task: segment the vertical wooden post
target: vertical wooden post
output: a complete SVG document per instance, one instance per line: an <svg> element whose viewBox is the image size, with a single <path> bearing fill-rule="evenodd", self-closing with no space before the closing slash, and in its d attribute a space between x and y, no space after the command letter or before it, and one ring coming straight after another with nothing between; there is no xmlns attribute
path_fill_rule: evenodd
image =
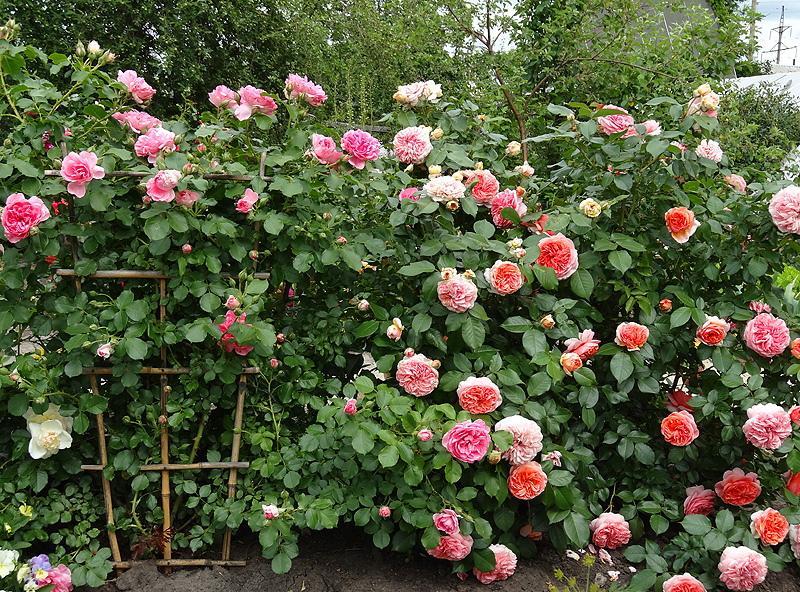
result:
<svg viewBox="0 0 800 592"><path fill-rule="evenodd" d="M161 493L163 520L162 527L164 541L163 548L163 559L169 561L172 557L171 540L172 536L171 527L170 492L170 474L169 470L162 470L161 475ZM161 393L160 398L160 414L159 418L160 428L160 448L161 464L169 465L169 452L168 411L167 406L170 389L167 382L167 376L162 374L160 378ZM166 321L166 309L165 305L166 295L166 279L159 279L159 319L162 324ZM166 368L166 347L163 343L160 350L161 360L161 366Z"/></svg>
<svg viewBox="0 0 800 592"><path fill-rule="evenodd" d="M239 380L237 402L235 411L231 458L231 462L238 462L240 449L244 407L246 392L246 388L247 378L246 374L241 374ZM227 528L224 535L222 549L222 560L225 561L229 560L231 552L232 532L232 528ZM228 482L228 500L232 500L235 496L236 488L238 477L238 469L231 467Z"/></svg>

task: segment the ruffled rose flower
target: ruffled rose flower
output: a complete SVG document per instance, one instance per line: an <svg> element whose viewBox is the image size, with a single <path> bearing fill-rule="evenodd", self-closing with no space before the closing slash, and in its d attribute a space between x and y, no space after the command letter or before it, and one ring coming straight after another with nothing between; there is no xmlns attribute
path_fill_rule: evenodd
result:
<svg viewBox="0 0 800 592"><path fill-rule="evenodd" d="M716 496L714 491L706 488L701 485L686 488L686 497L683 506L685 515L701 514L707 516L713 513L714 509Z"/></svg>
<svg viewBox="0 0 800 592"><path fill-rule="evenodd" d="M767 562L765 556L747 547L741 546L739 547L728 547L723 552L718 565L720 573L720 580L728 589L736 592L743 591L750 591L765 580L768 572Z"/></svg>
<svg viewBox="0 0 800 592"><path fill-rule="evenodd" d="M665 221L668 230L675 241L682 244L687 242L700 226L700 222L696 220L693 212L685 207L675 207L668 210L665 214Z"/></svg>
<svg viewBox="0 0 800 592"><path fill-rule="evenodd" d="M505 218L502 213L503 209L507 208L511 208L521 217L527 213L527 207L516 191L510 190L506 190L499 193L491 200L490 205L492 220L495 226L499 228L510 228L514 226L514 222Z"/></svg>
<svg viewBox="0 0 800 592"><path fill-rule="evenodd" d="M249 213L253 207L259 200L259 196L256 192L249 188L247 188L241 198L237 200L235 208L239 212L245 214Z"/></svg>
<svg viewBox="0 0 800 592"><path fill-rule="evenodd" d="M26 199L22 193L13 193L8 196L5 206L2 210L1 221L5 237L10 243L14 244L28 237L33 229L37 227L40 223L50 218L50 213L47 207L39 197L34 196Z"/></svg>
<svg viewBox="0 0 800 592"><path fill-rule="evenodd" d="M769 205L769 212L776 227L782 232L787 233L800 234L800 187L791 185L779 191L772 198Z"/></svg>
<svg viewBox="0 0 800 592"><path fill-rule="evenodd" d="M699 580L687 573L683 573L685 574L673 576L664 582L662 586L662 592L706 592L706 588Z"/></svg>
<svg viewBox="0 0 800 592"><path fill-rule="evenodd" d="M81 151L80 153L70 152L63 160L60 172L62 178L68 182L67 187L68 192L78 198L84 197L87 185L94 179L101 179L105 177L105 172L103 167L97 165L98 160L97 156L94 152L86 151Z"/></svg>
<svg viewBox="0 0 800 592"><path fill-rule="evenodd" d="M472 549L473 541L472 537L459 533L442 536L437 546L431 549L427 549L427 553L434 558L452 561L461 561L469 555Z"/></svg>
<svg viewBox="0 0 800 592"><path fill-rule="evenodd" d="M337 149L336 142L330 137L315 133L312 136L312 155L322 164L329 165L333 165L339 162L344 155Z"/></svg>
<svg viewBox="0 0 800 592"><path fill-rule="evenodd" d="M451 509L444 509L439 512L432 515L434 528L448 535L456 535L459 531L459 518L457 513Z"/></svg>
<svg viewBox="0 0 800 592"><path fill-rule="evenodd" d="M624 347L629 351L636 351L645 345L649 337L649 330L646 326L633 322L624 322L617 327L615 341L617 345Z"/></svg>
<svg viewBox="0 0 800 592"><path fill-rule="evenodd" d="M302 100L313 107L318 107L328 99L322 87L310 81L307 77L294 74L289 74L285 82L285 94L287 98L295 100Z"/></svg>
<svg viewBox="0 0 800 592"><path fill-rule="evenodd" d="M611 104L601 107L605 110L614 110L621 113L597 117L597 123L601 132L607 135L611 135L628 131L634 125L635 121L633 117L629 115L625 109Z"/></svg>
<svg viewBox="0 0 800 592"><path fill-rule="evenodd" d="M442 445L457 460L467 463L477 462L484 458L491 444L491 440L488 426L481 420L471 421L467 420L456 424L443 436Z"/></svg>
<svg viewBox="0 0 800 592"><path fill-rule="evenodd" d="M176 196L174 189L179 183L181 176L181 172L177 170L160 170L151 178L146 181L146 192L148 197L157 202L172 202Z"/></svg>
<svg viewBox="0 0 800 592"><path fill-rule="evenodd" d="M438 203L447 203L452 201L459 202L465 193L466 189L463 183L448 175L443 175L430 180L424 185L423 190L432 200Z"/></svg>
<svg viewBox="0 0 800 592"><path fill-rule="evenodd" d="M723 502L730 505L743 506L753 503L760 495L762 490L758 476L754 473L745 474L743 470L739 468L735 468L724 473L722 480L715 485L715 492Z"/></svg>
<svg viewBox="0 0 800 592"><path fill-rule="evenodd" d="M764 510L755 512L751 516L751 532L755 538L759 539L766 545L777 545L783 542L786 538L789 532L789 521L778 511L772 508L768 508Z"/></svg>
<svg viewBox="0 0 800 592"><path fill-rule="evenodd" d="M705 322L697 329L696 336L703 344L710 346L717 346L722 344L730 329L730 324L721 318L714 316L707 316Z"/></svg>
<svg viewBox="0 0 800 592"><path fill-rule="evenodd" d="M363 169L367 161L375 161L380 155L381 146L379 141L370 134L362 130L350 130L342 136L341 144L343 149L347 154L347 160L355 169Z"/></svg>
<svg viewBox="0 0 800 592"><path fill-rule="evenodd" d="M444 307L453 312L462 313L473 308L477 298L478 290L474 282L463 274L450 274L446 279L442 279L437 285L437 294L440 302Z"/></svg>
<svg viewBox="0 0 800 592"><path fill-rule="evenodd" d="M743 426L743 430L746 440L758 448L769 450L775 450L781 447L784 441L792 435L792 424L790 415L781 407L771 403L754 405L747 410L748 419Z"/></svg>
<svg viewBox="0 0 800 592"><path fill-rule="evenodd" d="M391 515L391 509L387 506L384 505L379 508L378 513L381 518L389 518Z"/></svg>
<svg viewBox="0 0 800 592"><path fill-rule="evenodd" d="M239 89L239 103L233 110L235 116L240 122L248 119L255 113L260 113L266 115L273 115L277 110L277 104L273 98L265 94L264 90L248 85Z"/></svg>
<svg viewBox="0 0 800 592"><path fill-rule="evenodd" d="M581 332L577 338L569 338L564 343L566 347L566 353L576 353L584 363L593 357L597 352L601 343L600 340L594 338L594 332L588 329Z"/></svg>
<svg viewBox="0 0 800 592"><path fill-rule="evenodd" d="M405 187L400 193L397 200L401 201L406 199L414 202L419 201L420 197L420 193L418 188L413 187Z"/></svg>
<svg viewBox="0 0 800 592"><path fill-rule="evenodd" d="M693 395L687 391L681 389L677 389L668 394L665 406L670 412L683 411L694 412L694 408L691 406L691 402Z"/></svg>
<svg viewBox="0 0 800 592"><path fill-rule="evenodd" d="M720 162L723 156L723 152L718 142L711 140L703 139L695 151L698 156L710 160L716 163Z"/></svg>
<svg viewBox="0 0 800 592"><path fill-rule="evenodd" d="M763 357L772 358L783 353L790 343L790 333L786 324L783 320L768 313L760 313L746 324L743 337L748 347Z"/></svg>
<svg viewBox="0 0 800 592"><path fill-rule="evenodd" d="M209 100L216 108L226 108L233 111L238 105L239 96L235 91L224 85L218 85L208 94Z"/></svg>
<svg viewBox="0 0 800 592"><path fill-rule="evenodd" d="M156 91L141 77L133 70L127 70L123 72L118 71L117 81L123 84L131 95L135 102L141 104L149 100L155 95Z"/></svg>
<svg viewBox="0 0 800 592"><path fill-rule="evenodd" d="M741 176L737 174L731 174L723 177L724 182L736 191L740 193L746 193L747 187L747 183L745 179Z"/></svg>
<svg viewBox="0 0 800 592"><path fill-rule="evenodd" d="M539 247L540 253L536 261L538 265L554 269L557 279L562 280L570 277L578 269L579 263L577 251L572 240L560 233L543 238L539 243Z"/></svg>
<svg viewBox="0 0 800 592"><path fill-rule="evenodd" d="M501 455L507 460L513 465L518 465L533 460L542 449L543 434L538 424L533 420L518 415L514 415L505 418L495 424L494 431L509 431L513 436L512 446Z"/></svg>
<svg viewBox="0 0 800 592"><path fill-rule="evenodd" d="M611 513L603 513L590 522L590 529L592 533L592 542L596 547L608 549L616 549L627 544L630 540L631 536L630 528L628 523L621 514Z"/></svg>
<svg viewBox="0 0 800 592"><path fill-rule="evenodd" d="M488 547L493 552L495 559L495 566L491 571L483 572L473 567L473 573L478 580L484 584L489 584L507 579L515 573L517 565L517 557L514 552L504 545L500 544L493 544Z"/></svg>
<svg viewBox="0 0 800 592"><path fill-rule="evenodd" d="M239 345L234 336L229 330L234 323L245 324L246 317L246 313L237 316L233 310L228 310L225 316L225 320L217 326L222 333L220 340L220 344L227 353L235 353L241 356L247 356L254 348L254 346L248 345Z"/></svg>
<svg viewBox="0 0 800 592"><path fill-rule="evenodd" d="M790 538L790 546L793 553L796 559L800 559L800 524L796 525L791 525L789 534Z"/></svg>
<svg viewBox="0 0 800 592"><path fill-rule="evenodd" d="M399 161L406 164L418 164L422 163L431 151L432 147L430 136L430 128L425 126L414 126L398 131L393 140L394 153Z"/></svg>
<svg viewBox="0 0 800 592"><path fill-rule="evenodd" d="M463 409L474 415L478 415L490 413L494 411L500 406L502 399L499 387L490 379L486 377L477 377L471 376L460 382L457 389L459 403Z"/></svg>
<svg viewBox="0 0 800 592"><path fill-rule="evenodd" d="M548 479L546 474L539 463L534 461L528 461L514 466L510 469L507 481L509 493L514 497L521 500L530 500L535 498L543 493L547 485Z"/></svg>
<svg viewBox="0 0 800 592"><path fill-rule="evenodd" d="M569 377L577 370L583 366L583 362L581 358L578 354L570 352L564 352L560 358L560 363L563 370Z"/></svg>
<svg viewBox="0 0 800 592"><path fill-rule="evenodd" d="M790 346L790 352L793 357L800 360L800 338L795 338L797 339L792 340Z"/></svg>
<svg viewBox="0 0 800 592"><path fill-rule="evenodd" d="M689 445L698 437L700 433L692 414L686 411L680 411L672 413L661 421L661 432L666 442L674 446L684 447Z"/></svg>
<svg viewBox="0 0 800 592"><path fill-rule="evenodd" d="M405 85L399 86L393 96L393 100L403 105L414 107L421 103L429 103L434 104L438 102L442 95L442 91L441 86L432 80L420 81Z"/></svg>
<svg viewBox="0 0 800 592"><path fill-rule="evenodd" d="M469 186L471 183L471 195L478 204L486 205L490 204L499 191L500 183L490 171L481 169L469 172L465 174L465 181Z"/></svg>
<svg viewBox="0 0 800 592"><path fill-rule="evenodd" d="M186 189L177 192L175 198L175 202L179 205L186 207L190 207L200 199L200 194L195 191Z"/></svg>
<svg viewBox="0 0 800 592"><path fill-rule="evenodd" d="M490 291L497 294L508 295L515 293L524 285L524 277L517 263L505 262L498 259L492 267L484 271L484 276L490 287Z"/></svg>
<svg viewBox="0 0 800 592"><path fill-rule="evenodd" d="M145 134L140 135L137 139L134 145L134 149L137 156L142 157L146 157L150 163L154 163L160 154L174 151L176 147L174 142L175 134L159 126L148 130Z"/></svg>
<svg viewBox="0 0 800 592"><path fill-rule="evenodd" d="M437 369L433 367L433 362L422 354L416 354L409 357L405 357L398 363L395 375L395 378L406 393L419 397L429 395L438 386L439 376Z"/></svg>
<svg viewBox="0 0 800 592"><path fill-rule="evenodd" d="M53 586L49 592L72 592L73 588L71 577L71 572L69 568L63 564L59 564L48 571L45 577L37 581L38 586L43 587Z"/></svg>
<svg viewBox="0 0 800 592"><path fill-rule="evenodd" d="M150 129L161 125L161 120L145 112L136 110L113 113L112 118L124 126L128 127L137 134L144 133Z"/></svg>

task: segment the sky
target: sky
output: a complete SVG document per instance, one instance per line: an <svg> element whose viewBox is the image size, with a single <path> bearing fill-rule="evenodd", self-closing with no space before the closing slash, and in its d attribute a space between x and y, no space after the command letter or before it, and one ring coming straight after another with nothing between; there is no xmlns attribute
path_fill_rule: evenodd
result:
<svg viewBox="0 0 800 592"><path fill-rule="evenodd" d="M777 42L777 32L770 29L778 26L781 12L781 6L785 6L785 25L793 27L783 33L783 46L798 46L797 48L784 51L781 56L781 65L792 65L794 60L795 65L800 66L800 0L758 0L758 12L765 16L758 25L758 39L762 52L773 49ZM762 59L774 62L776 57L776 53L761 53Z"/></svg>

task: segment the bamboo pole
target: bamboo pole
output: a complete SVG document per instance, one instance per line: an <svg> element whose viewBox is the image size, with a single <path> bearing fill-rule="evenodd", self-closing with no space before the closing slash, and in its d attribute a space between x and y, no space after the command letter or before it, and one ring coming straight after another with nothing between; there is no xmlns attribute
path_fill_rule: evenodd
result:
<svg viewBox="0 0 800 592"><path fill-rule="evenodd" d="M246 374L241 374L239 378L238 392L234 423L231 458L231 463L237 463L239 458L242 425L247 384L247 379ZM232 536L233 532L231 528L227 528L224 535L222 550L222 561L229 560L231 551ZM235 496L236 488L238 477L238 471L235 467L230 469L228 484L228 499L232 501Z"/></svg>
<svg viewBox="0 0 800 592"><path fill-rule="evenodd" d="M146 367L142 367L137 373L141 375L179 375L191 373L191 368L182 367L170 368ZM89 375L104 376L113 374L113 368L109 367L87 367L82 370L83 375ZM242 374L259 374L261 370L257 367L246 367L242 369Z"/></svg>
<svg viewBox="0 0 800 592"><path fill-rule="evenodd" d="M171 538L170 484L170 471L162 468L161 475L161 487L162 509L163 514L162 529L164 535L163 554L163 559L168 560L172 559ZM161 462L164 466L169 464L169 438L167 414L167 406L170 389L167 383L167 377L164 373L160 377L161 389L159 422L161 426L160 442L161 454ZM163 324L166 320L166 280L162 278L159 282L159 321ZM162 344L160 352L162 367L166 367L166 346Z"/></svg>
<svg viewBox="0 0 800 592"><path fill-rule="evenodd" d="M243 469L249 468L249 462L233 462L223 461L220 462L176 463L165 464L161 463L141 465L139 467L139 471L166 471L199 470L230 469L232 468ZM83 464L80 469L84 471L94 472L101 471L105 468L105 464Z"/></svg>
<svg viewBox="0 0 800 592"><path fill-rule="evenodd" d="M82 277L93 279L155 279L160 280L173 278L158 271L140 270L132 270L122 269L120 270L102 270ZM80 277L74 269L66 268L60 268L55 270L55 274L62 277ZM265 272L252 274L257 279L269 279L270 274ZM219 276L226 279L234 277L231 273L221 273Z"/></svg>
<svg viewBox="0 0 800 592"><path fill-rule="evenodd" d="M249 175L240 175L225 173L208 173L201 176L205 179L212 180L224 180L246 182L250 182L256 177ZM107 171L104 177L111 178L148 178L153 176L156 171ZM48 177L61 177L60 170L47 169L43 174ZM265 180L271 179L271 177L261 177Z"/></svg>
<svg viewBox="0 0 800 592"><path fill-rule="evenodd" d="M226 561L206 559L173 559L169 560L141 561L126 561L114 562L114 567L121 570L128 569L136 565L144 563L154 563L159 567L201 567L210 566L242 567L246 566L247 562L242 560L232 560Z"/></svg>

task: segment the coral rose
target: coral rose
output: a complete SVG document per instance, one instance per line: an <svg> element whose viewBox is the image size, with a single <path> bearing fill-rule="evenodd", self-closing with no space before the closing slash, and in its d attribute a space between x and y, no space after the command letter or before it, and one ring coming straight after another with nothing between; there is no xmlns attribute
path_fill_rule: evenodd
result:
<svg viewBox="0 0 800 592"><path fill-rule="evenodd" d="M714 491L706 488L701 485L686 488L686 497L683 504L684 514L687 515L699 514L708 516L714 511L716 495Z"/></svg>
<svg viewBox="0 0 800 592"><path fill-rule="evenodd" d="M597 547L607 549L616 549L627 544L630 540L631 536L630 528L628 523L621 514L611 513L602 513L590 523L590 529L592 533L592 542Z"/></svg>
<svg viewBox="0 0 800 592"><path fill-rule="evenodd" d="M666 442L674 446L678 446L682 447L687 446L699 437L699 430L692 414L686 411L680 411L672 413L661 421L661 432Z"/></svg>
<svg viewBox="0 0 800 592"><path fill-rule="evenodd" d="M521 217L527 213L527 207L515 190L506 190L499 193L491 200L490 205L492 220L495 226L499 228L510 228L514 226L514 222L505 218L502 213L503 209L508 208L512 208Z"/></svg>
<svg viewBox="0 0 800 592"><path fill-rule="evenodd" d="M453 535L459 532L459 518L457 513L451 509L444 509L439 512L432 515L433 524L436 529L449 535Z"/></svg>
<svg viewBox="0 0 800 592"><path fill-rule="evenodd" d="M30 235L32 229L36 228L40 223L50 218L50 212L42 200L36 196L26 199L22 193L13 193L8 196L5 206L2 210L1 220L5 237L12 244L17 243Z"/></svg>
<svg viewBox="0 0 800 592"><path fill-rule="evenodd" d="M425 161L425 159L432 150L432 146L430 138L430 128L425 126L416 126L406 128L397 132L393 140L394 153L399 161L406 164L419 164Z"/></svg>
<svg viewBox="0 0 800 592"><path fill-rule="evenodd" d="M227 310L224 321L217 326L222 333L220 344L227 353L235 353L241 356L247 356L254 348L254 346L248 345L239 345L234 336L229 330L234 323L245 324L246 316L245 312L237 316L233 310Z"/></svg>
<svg viewBox="0 0 800 592"><path fill-rule="evenodd" d="M584 363L593 357L597 352L601 343L600 340L594 338L594 333L590 328L581 332L577 338L570 338L565 341L566 353L576 353Z"/></svg>
<svg viewBox="0 0 800 592"><path fill-rule="evenodd" d="M796 405L789 409L790 420L796 425L800 425L800 406Z"/></svg>
<svg viewBox="0 0 800 592"><path fill-rule="evenodd" d="M611 104L602 106L602 110L614 110L621 113L602 116L597 118L597 123L600 131L606 135L611 135L628 131L634 125L635 121L633 117L629 115L625 109Z"/></svg>
<svg viewBox="0 0 800 592"><path fill-rule="evenodd" d="M81 151L80 153L70 152L64 159L60 171L61 177L68 182L67 187L68 192L78 198L84 197L87 185L94 179L101 179L105 177L105 172L103 167L97 165L98 159L97 155L93 152L87 151Z"/></svg>
<svg viewBox="0 0 800 592"><path fill-rule="evenodd" d="M536 261L538 265L552 268L555 272L557 279L562 280L567 278L574 274L579 265L578 254L573 241L562 234L560 233L543 238L538 245L540 253Z"/></svg>
<svg viewBox="0 0 800 592"><path fill-rule="evenodd" d="M717 346L722 344L730 329L730 324L724 320L714 316L707 316L705 322L697 329L696 336L703 344L710 346Z"/></svg>
<svg viewBox="0 0 800 592"><path fill-rule="evenodd" d="M490 291L497 294L508 295L515 293L524 285L524 278L517 264L498 260L492 267L484 271L484 276L490 287Z"/></svg>
<svg viewBox="0 0 800 592"><path fill-rule="evenodd" d="M664 582L662 586L662 592L706 592L706 588L699 580L687 573L683 573L685 574L673 576Z"/></svg>
<svg viewBox="0 0 800 592"><path fill-rule="evenodd" d="M431 549L427 549L427 553L434 558L452 561L461 561L469 555L472 549L473 541L472 537L459 533L442 536L437 546Z"/></svg>
<svg viewBox="0 0 800 592"><path fill-rule="evenodd" d="M761 449L774 450L780 448L784 441L791 436L792 430L791 415L778 405L770 404L755 404L747 410L748 419L743 426L743 432L748 442Z"/></svg>
<svg viewBox="0 0 800 592"><path fill-rule="evenodd" d="M439 300L444 307L453 312L462 313L474 307L477 298L478 290L474 282L466 277L462 274L454 274L448 279L444 279L437 283L437 293Z"/></svg>
<svg viewBox="0 0 800 592"><path fill-rule="evenodd" d="M486 377L478 377L471 376L460 382L457 389L457 393L461 407L473 415L477 415L490 413L498 408L503 400L498 386L490 379Z"/></svg>
<svg viewBox="0 0 800 592"><path fill-rule="evenodd" d="M759 496L762 490L758 476L754 473L745 474L743 470L739 468L735 468L724 473L722 480L715 485L715 491L725 504L740 506L744 506L754 502Z"/></svg>
<svg viewBox="0 0 800 592"><path fill-rule="evenodd" d="M800 338L795 338L797 339L792 340L790 346L790 352L793 357L800 360Z"/></svg>
<svg viewBox="0 0 800 592"><path fill-rule="evenodd" d="M687 242L700 226L700 222L696 220L693 212L685 207L674 207L668 210L665 214L665 221L667 229L675 241L682 244Z"/></svg>
<svg viewBox="0 0 800 592"><path fill-rule="evenodd" d="M499 182L489 170L476 170L470 172L465 175L465 180L467 184L473 184L471 188L471 193L473 197L478 204L486 205L490 204L499 191Z"/></svg>
<svg viewBox="0 0 800 592"><path fill-rule="evenodd" d="M429 395L438 386L439 376L437 369L433 367L433 362L422 354L416 354L409 357L405 357L398 363L395 375L395 378L406 393L419 397Z"/></svg>
<svg viewBox="0 0 800 592"><path fill-rule="evenodd" d="M682 389L677 389L668 394L665 405L668 410L672 412L681 411L687 411L693 414L694 410L691 405L691 401L694 395Z"/></svg>
<svg viewBox="0 0 800 592"><path fill-rule="evenodd" d="M455 459L466 463L471 463L479 461L485 456L491 443L488 426L481 420L471 421L467 420L456 424L442 437L442 446L450 452Z"/></svg>
<svg viewBox="0 0 800 592"><path fill-rule="evenodd" d="M572 375L574 371L580 369L583 365L582 359L578 354L570 352L564 352L560 357L560 363L563 370L568 376Z"/></svg>
<svg viewBox="0 0 800 592"><path fill-rule="evenodd" d="M764 312L759 314L746 324L743 337L748 347L763 357L771 358L783 353L790 343L790 333L786 324L783 320L768 313Z"/></svg>
<svg viewBox="0 0 800 592"><path fill-rule="evenodd" d="M723 177L724 182L736 191L740 193L746 193L747 187L747 183L745 179L741 176L737 174L731 174Z"/></svg>
<svg viewBox="0 0 800 592"><path fill-rule="evenodd" d="M516 554L503 544L493 544L488 547L493 552L495 559L495 566L491 571L483 572L473 567L473 573L478 580L484 584L490 584L497 581L502 581L507 579L515 573L517 565L517 558Z"/></svg>
<svg viewBox="0 0 800 592"><path fill-rule="evenodd" d="M538 462L530 461L511 467L507 481L508 489L512 496L521 500L529 500L539 496L544 492L548 481L547 476Z"/></svg>
<svg viewBox="0 0 800 592"><path fill-rule="evenodd" d="M751 516L751 532L755 538L759 539L766 545L777 545L783 542L786 538L789 532L789 522L780 512L772 508L767 509L753 513Z"/></svg>
<svg viewBox="0 0 800 592"><path fill-rule="evenodd" d="M743 591L750 591L765 580L768 571L767 562L765 556L747 547L741 546L739 547L728 547L723 552L718 565L720 573L720 581L729 589L736 592Z"/></svg>
<svg viewBox="0 0 800 592"><path fill-rule="evenodd" d="M341 144L343 149L347 154L347 160L355 169L363 169L367 162L376 160L380 155L380 150L381 146L379 141L367 132L358 129L346 132L342 137Z"/></svg>
<svg viewBox="0 0 800 592"><path fill-rule="evenodd" d="M800 234L800 187L791 185L779 191L772 198L769 205L769 212L776 227L782 232L787 233Z"/></svg>
<svg viewBox="0 0 800 592"><path fill-rule="evenodd" d="M543 434L538 424L533 420L518 415L514 415L505 418L495 424L494 428L495 432L502 431L509 431L513 436L513 441L511 447L502 453L502 457L509 461L513 466L533 460L542 449Z"/></svg>
<svg viewBox="0 0 800 592"><path fill-rule="evenodd" d="M616 332L615 343L620 346L625 348L629 351L636 351L645 345L649 337L649 330L646 326L633 322L624 322L617 327Z"/></svg>

